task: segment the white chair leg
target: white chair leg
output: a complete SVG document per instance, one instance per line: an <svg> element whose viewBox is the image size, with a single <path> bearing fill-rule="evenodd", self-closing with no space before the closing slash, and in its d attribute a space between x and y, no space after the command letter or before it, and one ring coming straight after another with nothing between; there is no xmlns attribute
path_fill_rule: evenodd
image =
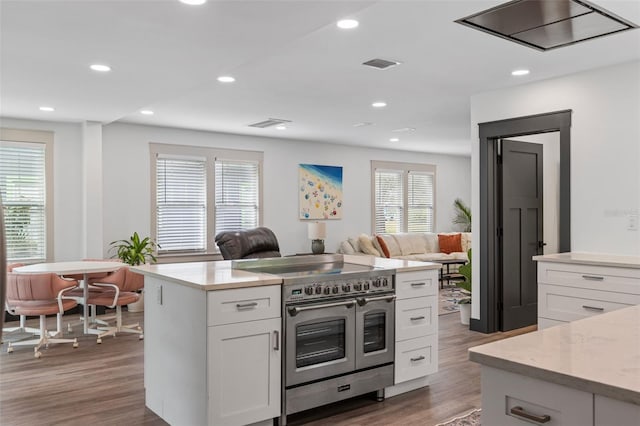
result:
<svg viewBox="0 0 640 426"><path fill-rule="evenodd" d="M39 350L43 345L48 349L49 344L66 343L72 343L74 348L78 348L78 343L76 338L72 339L51 338L46 328L46 315L40 315L40 338L10 343L7 350L8 353L12 353L15 346L21 346L34 345L34 355L36 358L40 358L42 354Z"/></svg>

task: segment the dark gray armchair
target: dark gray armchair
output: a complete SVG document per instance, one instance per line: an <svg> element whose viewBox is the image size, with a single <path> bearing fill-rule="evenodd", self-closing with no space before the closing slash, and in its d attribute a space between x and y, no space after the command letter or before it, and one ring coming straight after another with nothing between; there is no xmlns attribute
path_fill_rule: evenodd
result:
<svg viewBox="0 0 640 426"><path fill-rule="evenodd" d="M274 257L281 257L278 241L273 231L265 227L260 227L254 229L234 231L222 232L215 236L215 240L225 260L234 259L244 259Z"/></svg>

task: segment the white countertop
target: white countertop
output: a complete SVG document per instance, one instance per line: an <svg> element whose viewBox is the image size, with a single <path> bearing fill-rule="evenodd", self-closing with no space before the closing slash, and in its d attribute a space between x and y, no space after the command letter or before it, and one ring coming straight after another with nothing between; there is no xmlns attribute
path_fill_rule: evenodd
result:
<svg viewBox="0 0 640 426"><path fill-rule="evenodd" d="M640 306L635 306L608 313L479 346L469 349L469 359L484 365L567 386L640 405Z"/></svg>
<svg viewBox="0 0 640 426"><path fill-rule="evenodd" d="M121 268L128 265L118 261L68 261L64 262L60 262L42 263L34 264L13 268L13 273L26 274L32 274L53 273L61 275L68 275L101 272L110 272Z"/></svg>
<svg viewBox="0 0 640 426"><path fill-rule="evenodd" d="M232 261L212 261L208 262L197 262L162 264L144 265L132 267L133 271L149 276L163 279L167 281L200 289L205 291L282 284L282 279L276 275L232 269ZM383 269L394 269L398 271L413 271L435 269L440 269L441 265L437 263L378 258L367 256L360 256L344 255L344 262L375 267Z"/></svg>
<svg viewBox="0 0 640 426"><path fill-rule="evenodd" d="M598 266L606 266L630 268L640 268L640 256L626 256L605 254L570 252L562 253L534 256L533 260L541 262L552 262L574 264L578 264Z"/></svg>

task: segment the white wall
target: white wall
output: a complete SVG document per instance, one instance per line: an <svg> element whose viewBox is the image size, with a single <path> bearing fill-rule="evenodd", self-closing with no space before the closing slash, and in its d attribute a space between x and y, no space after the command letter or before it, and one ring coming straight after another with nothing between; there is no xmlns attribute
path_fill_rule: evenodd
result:
<svg viewBox="0 0 640 426"><path fill-rule="evenodd" d="M82 128L80 124L1 118L0 126L8 128L32 130L45 130L54 132L54 169L53 183L54 193L53 199L54 207L54 253L51 261L76 260L83 257L82 215L83 211L82 186L83 165L82 160Z"/></svg>
<svg viewBox="0 0 640 426"><path fill-rule="evenodd" d="M298 219L298 194L297 190L298 164L306 163L343 166L344 207L342 220L327 220L326 251L335 251L340 241L349 236L361 233L371 233L371 209L370 160L377 160L428 163L437 165L436 198L436 231L451 230L452 207L454 199L458 197L470 204L470 157L465 157L405 152L286 140L119 123L114 123L103 127L104 191L104 242L128 237L135 231L150 235L150 177L149 142L264 151L264 225L273 229L277 236L283 253L309 252L311 243L307 238L306 222Z"/></svg>
<svg viewBox="0 0 640 426"><path fill-rule="evenodd" d="M478 123L568 109L573 109L571 135L571 241L572 251L640 256L640 232L627 230L628 215L639 215L640 208L640 62L633 62L511 88L474 95L471 99L472 169L472 209L474 213L474 229L479 229L479 166ZM479 301L475 298L472 309L472 316L479 319ZM475 256L473 267L475 276L479 276L479 264ZM474 237L473 246L476 253L479 249L478 239ZM478 293L481 283L474 281L474 292Z"/></svg>

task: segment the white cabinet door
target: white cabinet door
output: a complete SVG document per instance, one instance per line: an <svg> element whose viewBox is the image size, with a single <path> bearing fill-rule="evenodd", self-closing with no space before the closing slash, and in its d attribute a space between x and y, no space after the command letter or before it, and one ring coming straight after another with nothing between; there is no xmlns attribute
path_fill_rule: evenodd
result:
<svg viewBox="0 0 640 426"><path fill-rule="evenodd" d="M209 327L208 340L209 425L244 425L280 416L280 395L281 377L280 373L281 353L281 321L278 317L271 319Z"/></svg>
<svg viewBox="0 0 640 426"><path fill-rule="evenodd" d="M640 405L624 402L595 394L594 400L595 426L635 426L640 425Z"/></svg>

